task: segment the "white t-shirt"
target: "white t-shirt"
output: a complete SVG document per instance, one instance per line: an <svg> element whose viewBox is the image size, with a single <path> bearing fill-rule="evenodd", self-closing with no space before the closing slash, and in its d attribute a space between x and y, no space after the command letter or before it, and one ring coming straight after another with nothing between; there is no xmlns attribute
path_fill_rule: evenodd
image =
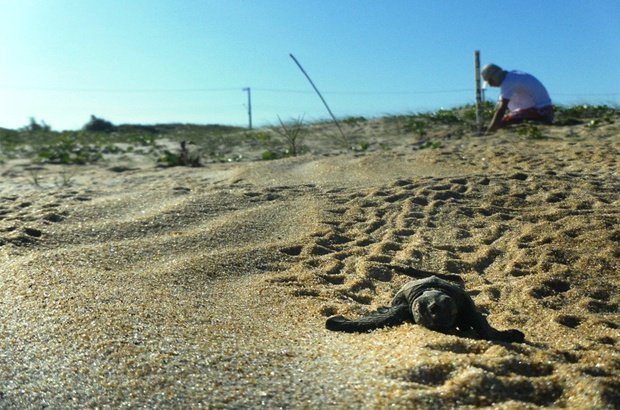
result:
<svg viewBox="0 0 620 410"><path fill-rule="evenodd" d="M508 71L501 85L500 95L500 99L505 99L509 100L508 107L510 111L535 107L540 108L551 105L551 100L547 91L541 82L532 75L519 71Z"/></svg>

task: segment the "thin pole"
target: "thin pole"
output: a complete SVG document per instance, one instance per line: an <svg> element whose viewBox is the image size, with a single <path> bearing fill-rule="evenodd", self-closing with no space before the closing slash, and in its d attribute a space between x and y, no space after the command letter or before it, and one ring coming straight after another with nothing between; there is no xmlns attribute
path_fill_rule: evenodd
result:
<svg viewBox="0 0 620 410"><path fill-rule="evenodd" d="M296 58L291 53L290 56L305 76L308 80L313 88L320 98L332 118L338 129L344 141L348 142L346 137L340 126L340 125L327 103L311 79L307 73L303 68Z"/></svg>
<svg viewBox="0 0 620 410"><path fill-rule="evenodd" d="M480 76L480 51L476 49L475 54L475 74L476 106L476 121L479 133L482 131L482 94Z"/></svg>
<svg viewBox="0 0 620 410"><path fill-rule="evenodd" d="M251 91L250 87L247 87L243 89L243 91L247 91L248 107L248 109L249 129L252 130L252 115L251 96Z"/></svg>

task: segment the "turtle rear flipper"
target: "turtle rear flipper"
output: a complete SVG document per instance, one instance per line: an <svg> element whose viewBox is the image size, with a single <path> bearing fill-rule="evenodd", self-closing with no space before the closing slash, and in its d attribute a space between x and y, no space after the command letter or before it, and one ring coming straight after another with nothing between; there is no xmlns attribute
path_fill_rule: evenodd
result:
<svg viewBox="0 0 620 410"><path fill-rule="evenodd" d="M510 343L524 343L525 335L520 331L516 329L510 329L505 331L498 331L498 337L494 339L497 340L502 341Z"/></svg>
<svg viewBox="0 0 620 410"><path fill-rule="evenodd" d="M329 318L326 322L326 328L333 331L354 332L364 332L388 326L392 326L400 324L406 321L410 316L409 306L405 305L399 305L385 308L380 308L379 310L359 319L349 319L343 316L334 316Z"/></svg>

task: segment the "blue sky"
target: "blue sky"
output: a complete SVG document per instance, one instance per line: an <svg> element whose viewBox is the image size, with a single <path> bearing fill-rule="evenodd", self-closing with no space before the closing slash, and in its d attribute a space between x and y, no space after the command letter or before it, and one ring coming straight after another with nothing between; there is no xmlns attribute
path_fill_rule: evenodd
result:
<svg viewBox="0 0 620 410"><path fill-rule="evenodd" d="M520 69L534 74L546 85L555 103L620 103L620 0L474 1L354 0L37 0L0 0L0 127L17 128L26 125L31 117L47 122L54 130L80 128L92 114L117 123L157 123L174 122L247 124L247 95L241 88L251 87L254 125L263 125L303 115L308 121L328 117L324 107L288 54L293 53L316 83L337 116L374 116L432 110L473 102L473 51L481 49L482 63L494 62L507 69ZM487 92L488 99L495 99L498 93L492 89Z"/></svg>

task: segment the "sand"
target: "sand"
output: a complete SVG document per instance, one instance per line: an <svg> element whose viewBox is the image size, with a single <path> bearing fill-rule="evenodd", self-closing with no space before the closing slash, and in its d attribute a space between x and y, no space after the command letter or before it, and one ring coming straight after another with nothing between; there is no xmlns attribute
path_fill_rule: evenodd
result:
<svg viewBox="0 0 620 410"><path fill-rule="evenodd" d="M620 178L620 121L593 129L583 126L542 128L549 139L528 139L510 130L483 137L442 130L433 136L443 147L420 149L420 138L385 129L379 120L367 123L363 130L373 145L366 151L323 149L312 133L305 139L312 152L291 159L208 164L199 168L159 168L138 158L78 167L40 166L34 172L28 160L9 160L0 168L0 408L158 408L388 408L615 408L620 401ZM460 278L489 322L498 329L517 328L526 334L525 344L509 344L480 340L473 334L441 334L410 323L365 334L337 334L324 329L325 318L333 314L359 316L387 303L402 284L419 276L419 270L431 271L447 278Z"/></svg>

